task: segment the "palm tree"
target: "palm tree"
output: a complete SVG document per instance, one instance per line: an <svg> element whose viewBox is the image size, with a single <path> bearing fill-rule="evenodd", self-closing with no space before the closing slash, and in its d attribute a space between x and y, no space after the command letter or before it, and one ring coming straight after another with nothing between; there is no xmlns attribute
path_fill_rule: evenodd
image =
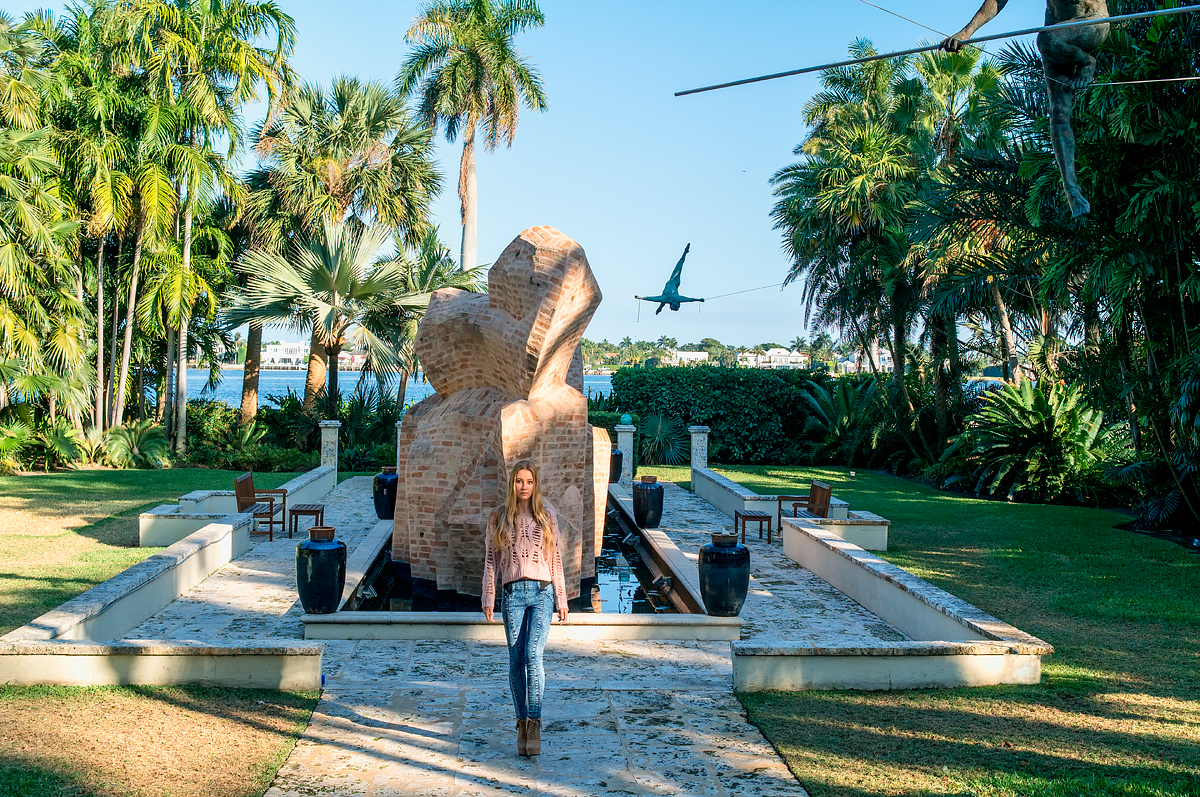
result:
<svg viewBox="0 0 1200 797"><path fill-rule="evenodd" d="M544 25L544 17L535 0L431 0L413 22L405 38L414 48L397 75L397 88L406 95L420 94L420 113L432 127L444 123L447 140L454 141L461 131L463 142L458 189L463 230L460 264L463 269L474 268L477 258L477 193L474 153L477 126L483 124L486 148L492 152L502 139L511 148L518 124L520 105L541 112L548 107L540 75L513 46L512 37L527 29Z"/></svg>
<svg viewBox="0 0 1200 797"><path fill-rule="evenodd" d="M427 231L430 202L441 191L442 179L435 166L431 131L413 120L405 107L403 95L378 83L351 77L335 78L328 91L317 85L304 85L276 118L266 123L258 132L256 149L266 161L247 179L251 189L247 212L256 247L282 253L290 239L320 232L325 217L391 228L402 245L398 251L418 245ZM257 367L261 330L252 325L243 384L243 419L247 420L257 408ZM325 377L322 343L313 338L304 401L310 407Z"/></svg>
<svg viewBox="0 0 1200 797"><path fill-rule="evenodd" d="M142 0L134 5L127 26L128 58L147 75L150 95L175 107L180 119L176 165L183 225L179 235L183 273L191 270L195 208L218 181L230 194L238 188L214 147L223 138L228 141L228 153L231 157L240 145L241 127L238 115L241 105L256 98L260 83L267 89L268 116L272 115L294 80L288 61L294 42L295 22L273 3L259 3L242 0ZM186 444L186 408L187 318L178 327L178 382L176 402L175 449L182 454ZM273 37L273 47L260 47L261 40Z"/></svg>
<svg viewBox="0 0 1200 797"><path fill-rule="evenodd" d="M335 417L338 404L338 356L347 342L354 341L366 349L366 368L382 380L400 373L403 365L400 352L409 316L428 306L430 291L407 292L405 288L405 268L401 259L376 260L376 255L391 233L385 226L356 229L353 225L326 218L320 234L292 244L287 258L265 250L254 250L246 255L239 267L248 277L247 288L227 314L226 327L256 321L264 325L283 324L302 330L313 330L330 361L327 395L329 417Z"/></svg>
<svg viewBox="0 0 1200 797"><path fill-rule="evenodd" d="M913 257L908 237L909 207L929 169L933 156L923 84L910 76L909 61L900 57L822 72L823 90L806 107L806 118L814 130L796 152L806 159L782 170L773 177L778 199L772 214L793 264L786 281L805 276L805 300L811 314L813 308L823 309L822 325L849 321L863 344L886 323L891 329L891 350L896 369L893 380L894 416L907 422L898 425L916 434L921 446L905 438L913 452L930 461L938 456L913 420L917 414L904 379L909 332L919 309L924 285L919 261ZM849 50L856 58L876 54L869 42L856 41Z"/></svg>
<svg viewBox="0 0 1200 797"><path fill-rule="evenodd" d="M130 102L129 83L119 78L108 60L112 51L113 9L106 0L95 0L88 7L72 7L54 34L59 53L52 66L64 95L50 104L56 133L55 140L78 218L86 219L86 236L96 242L96 392L93 410L93 424L103 430L111 417L105 395L104 309L106 244L126 226L130 215L132 182L127 172L127 143L121 133L121 120Z"/></svg>
<svg viewBox="0 0 1200 797"><path fill-rule="evenodd" d="M406 252L401 239L397 235L393 242L399 254L395 261L401 268L399 289L403 295L415 296L432 293L441 289L452 288L481 293L486 290L486 275L483 267L462 271L438 237L437 228L428 231L415 251ZM424 307L417 306L403 311L403 327L398 350L401 362L397 400L403 405L409 378L416 375L420 367L414 345L419 321L424 315Z"/></svg>

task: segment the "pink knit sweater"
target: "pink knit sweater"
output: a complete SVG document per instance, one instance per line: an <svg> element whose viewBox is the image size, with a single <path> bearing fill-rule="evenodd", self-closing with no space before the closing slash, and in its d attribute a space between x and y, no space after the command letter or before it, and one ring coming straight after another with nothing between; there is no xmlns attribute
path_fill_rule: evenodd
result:
<svg viewBox="0 0 1200 797"><path fill-rule="evenodd" d="M518 514L514 544L510 549L498 550L494 547L493 540L496 528L496 515L490 517L485 540L485 563L482 588L482 607L494 606L497 582L504 584L523 578L552 582L556 609L560 610L568 605L560 551L557 518L553 510L547 507L547 512L554 530L555 544L551 555L547 556L543 548L542 529L530 513Z"/></svg>

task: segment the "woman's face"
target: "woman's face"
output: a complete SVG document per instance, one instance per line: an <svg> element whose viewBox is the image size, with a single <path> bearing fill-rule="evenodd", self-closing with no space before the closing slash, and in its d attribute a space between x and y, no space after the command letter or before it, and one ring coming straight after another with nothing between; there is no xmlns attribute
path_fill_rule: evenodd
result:
<svg viewBox="0 0 1200 797"><path fill-rule="evenodd" d="M535 481L533 473L527 469L518 470L515 476L514 483L515 490L518 500L523 502L531 499L535 485Z"/></svg>

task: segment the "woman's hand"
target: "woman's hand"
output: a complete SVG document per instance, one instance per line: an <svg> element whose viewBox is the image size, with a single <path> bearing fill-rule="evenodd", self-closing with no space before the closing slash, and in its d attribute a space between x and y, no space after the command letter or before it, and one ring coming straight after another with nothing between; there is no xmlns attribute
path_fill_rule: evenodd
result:
<svg viewBox="0 0 1200 797"><path fill-rule="evenodd" d="M565 606L557 610L558 620L559 618L560 623L566 623L568 619L568 608Z"/></svg>
<svg viewBox="0 0 1200 797"><path fill-rule="evenodd" d="M494 612L494 607L484 607L483 612L485 619L489 622L493 622Z"/></svg>

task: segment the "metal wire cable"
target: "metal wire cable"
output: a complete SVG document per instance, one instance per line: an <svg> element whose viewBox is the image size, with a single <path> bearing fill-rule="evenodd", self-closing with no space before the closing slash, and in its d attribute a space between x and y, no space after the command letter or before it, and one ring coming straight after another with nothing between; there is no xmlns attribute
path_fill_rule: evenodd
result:
<svg viewBox="0 0 1200 797"><path fill-rule="evenodd" d="M1154 79L1150 79L1133 81L1093 82L1087 88L1102 86L1112 86L1194 81L1200 79L1200 77L1189 77ZM864 4L946 38L950 35L879 5L869 0L859 0ZM975 47L990 56L997 57L985 48L976 44L969 45ZM1068 85L1063 81L1047 76L1047 78L1063 85Z"/></svg>

